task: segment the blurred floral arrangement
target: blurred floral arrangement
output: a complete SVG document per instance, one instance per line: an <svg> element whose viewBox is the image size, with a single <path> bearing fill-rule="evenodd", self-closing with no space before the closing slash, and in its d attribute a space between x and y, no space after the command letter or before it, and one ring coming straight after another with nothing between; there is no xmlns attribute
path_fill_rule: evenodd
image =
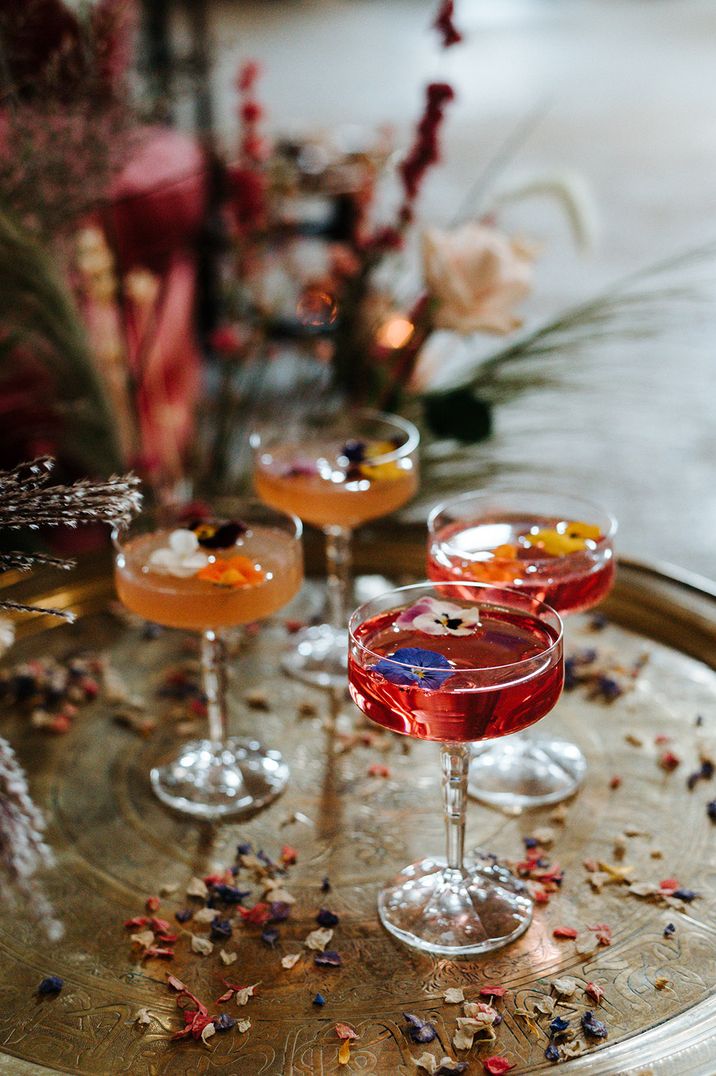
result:
<svg viewBox="0 0 716 1076"><path fill-rule="evenodd" d="M637 312L664 298L648 279L679 266L679 258L644 272L532 329L522 330L518 307L532 289L535 250L498 228L497 210L505 200L545 193L559 198L579 239L589 228L580 190L554 177L499 196L494 181L537 120L527 117L483 168L462 210L450 227L421 226L416 207L427 173L441 160L441 132L456 92L447 82L430 83L412 139L401 152L388 131L268 138L257 63L242 63L236 78L240 140L232 153L148 120L131 104L137 0L98 0L78 7L67 0L7 0L0 12L0 438L0 466L48 451L58 457L62 475L103 474L134 466L160 497L185 482L235 490L241 479L241 444L260 410L276 419L322 396L412 412L435 438L454 444L477 442L490 433L492 406L544 382L545 374L534 361L634 327ZM443 48L460 45L452 0L442 0L432 25ZM466 359L445 379L445 349L454 350L459 336ZM488 334L510 338L487 352L471 343Z"/></svg>

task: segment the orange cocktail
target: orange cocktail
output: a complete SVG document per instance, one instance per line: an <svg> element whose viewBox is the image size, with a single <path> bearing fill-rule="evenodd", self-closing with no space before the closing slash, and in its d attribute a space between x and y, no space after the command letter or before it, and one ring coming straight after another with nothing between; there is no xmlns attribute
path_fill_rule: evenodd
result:
<svg viewBox="0 0 716 1076"><path fill-rule="evenodd" d="M238 535L230 547L223 549L203 549L197 540L193 549L192 531L185 529L162 529L130 539L125 545L116 565L116 584L118 595L125 606L145 619L170 627L200 631L234 626L268 617L288 603L297 592L302 582L302 567L300 549L290 535L271 527L254 526L244 534ZM178 575L166 570L157 554L164 550L172 551L172 539L177 546L183 541L187 550L186 559L196 558L196 570L190 575Z"/></svg>
<svg viewBox="0 0 716 1076"><path fill-rule="evenodd" d="M145 513L128 532L115 533L115 578L118 595L126 607L143 618L171 628L181 628L200 633L202 687L207 709L208 738L184 743L179 751L175 747L151 769L151 783L157 797L174 809L210 821L255 811L281 792L290 772L278 751L265 749L255 739L245 740L228 735L227 688L227 654L222 632L226 629L268 617L288 603L299 590L302 579L301 521L250 499L231 504L232 519L203 516L199 520L181 511L155 518Z"/></svg>
<svg viewBox="0 0 716 1076"><path fill-rule="evenodd" d="M282 661L287 671L305 681L325 687L340 688L346 683L347 619L353 604L350 594L351 535L354 527L394 512L408 502L418 489L418 430L401 417L358 408L329 418L320 412L285 430L253 435L255 451L254 486L261 499L272 507L297 514L304 521L322 529L326 538L328 598L327 623L312 626L297 634Z"/></svg>
<svg viewBox="0 0 716 1076"><path fill-rule="evenodd" d="M254 479L256 491L265 503L296 514L304 521L319 527L339 525L352 528L395 511L409 501L417 490L418 474L414 458L398 456L400 445L389 441L352 441L341 443L327 439L278 446L258 457Z"/></svg>

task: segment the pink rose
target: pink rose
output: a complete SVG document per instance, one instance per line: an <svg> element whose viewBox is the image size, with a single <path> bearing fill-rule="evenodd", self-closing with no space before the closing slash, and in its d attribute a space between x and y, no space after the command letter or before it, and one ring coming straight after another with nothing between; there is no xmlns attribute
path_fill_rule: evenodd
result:
<svg viewBox="0 0 716 1076"><path fill-rule="evenodd" d="M532 276L532 257L524 247L492 228L471 221L449 232L431 227L424 232L422 242L425 281L431 297L436 303L434 318L435 327L466 334L480 331L504 334L516 329L521 323L511 309L528 295Z"/></svg>

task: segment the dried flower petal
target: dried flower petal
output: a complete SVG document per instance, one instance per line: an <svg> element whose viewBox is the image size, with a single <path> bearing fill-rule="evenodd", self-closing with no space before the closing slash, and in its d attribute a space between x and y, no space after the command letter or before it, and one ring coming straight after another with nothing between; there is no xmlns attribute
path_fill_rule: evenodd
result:
<svg viewBox="0 0 716 1076"><path fill-rule="evenodd" d="M238 959L238 954L234 952L235 953L230 953L223 949L221 949L219 953L222 963L226 966L233 964Z"/></svg>
<svg viewBox="0 0 716 1076"><path fill-rule="evenodd" d="M253 997L257 988L260 983L256 983L249 986L236 990L236 1001L237 1005L242 1006L246 1005L251 997Z"/></svg>
<svg viewBox="0 0 716 1076"><path fill-rule="evenodd" d="M339 967L342 963L342 959L339 953L327 950L317 954L314 959L315 965L321 967Z"/></svg>
<svg viewBox="0 0 716 1076"><path fill-rule="evenodd" d="M201 1040L205 1045L209 1038L216 1034L216 1028L213 1021L206 1023L201 1032Z"/></svg>
<svg viewBox="0 0 716 1076"><path fill-rule="evenodd" d="M335 926L339 923L339 917L329 910L321 907L316 917L316 920L322 928L331 928Z"/></svg>
<svg viewBox="0 0 716 1076"><path fill-rule="evenodd" d="M322 1007L325 1005L326 1001L325 997L321 994L317 993L314 998L312 1004L318 1007Z"/></svg>
<svg viewBox="0 0 716 1076"><path fill-rule="evenodd" d="M414 1043L427 1043L433 1041L437 1036L436 1030L432 1024L423 1020L415 1014L404 1012L403 1016L408 1025L408 1034Z"/></svg>
<svg viewBox="0 0 716 1076"><path fill-rule="evenodd" d="M515 1067L506 1056L494 1055L493 1056L482 1059L483 1069L491 1076L501 1076Z"/></svg>
<svg viewBox="0 0 716 1076"><path fill-rule="evenodd" d="M64 980L58 976L53 975L43 979L38 986L37 993L42 996L58 995L64 987Z"/></svg>
<svg viewBox="0 0 716 1076"><path fill-rule="evenodd" d="M301 958L302 954L298 953L288 954L281 958L281 965L286 969L291 969L296 965Z"/></svg>
<svg viewBox="0 0 716 1076"><path fill-rule="evenodd" d="M600 1004L603 998L605 993L603 989L592 981L588 981L584 988L585 992L596 1004Z"/></svg>
<svg viewBox="0 0 716 1076"><path fill-rule="evenodd" d="M465 1001L463 988L448 988L443 995L445 1002L449 1004L457 1004Z"/></svg>
<svg viewBox="0 0 716 1076"><path fill-rule="evenodd" d="M193 877L187 886L186 891L186 895L189 897L194 897L202 899L206 899L210 895L207 887L203 880L197 877Z"/></svg>
<svg viewBox="0 0 716 1076"><path fill-rule="evenodd" d="M433 1076L437 1072L438 1062L434 1055L428 1052L424 1052L419 1058L413 1060L417 1068L422 1068Z"/></svg>
<svg viewBox="0 0 716 1076"><path fill-rule="evenodd" d="M554 929L552 933L555 938L573 939L577 938L578 932L575 928L566 926L559 926Z"/></svg>
<svg viewBox="0 0 716 1076"><path fill-rule="evenodd" d="M193 952L206 956L211 954L213 951L213 944L207 938L192 934L191 939L191 948Z"/></svg>
<svg viewBox="0 0 716 1076"><path fill-rule="evenodd" d="M310 949L321 951L325 950L333 935L333 930L329 928L322 928L311 931L303 943Z"/></svg>
<svg viewBox="0 0 716 1076"><path fill-rule="evenodd" d="M135 1016L135 1022L142 1026L147 1026L151 1024L152 1020L149 1010L145 1007L138 1010Z"/></svg>
<svg viewBox="0 0 716 1076"><path fill-rule="evenodd" d="M351 1026L344 1023L337 1023L335 1026L336 1035L341 1039L358 1039L359 1037L358 1033Z"/></svg>
<svg viewBox="0 0 716 1076"><path fill-rule="evenodd" d="M350 1060L350 1040L345 1040L340 1047L338 1054L338 1063L341 1065L346 1065Z"/></svg>
<svg viewBox="0 0 716 1076"><path fill-rule="evenodd" d="M251 1027L251 1020L247 1018L244 1018L237 1021L236 1026L239 1033L246 1033Z"/></svg>
<svg viewBox="0 0 716 1076"><path fill-rule="evenodd" d="M584 1033L594 1038L601 1039L607 1038L608 1031L605 1023L595 1018L592 1012L588 1011L582 1015L581 1022Z"/></svg>
<svg viewBox="0 0 716 1076"><path fill-rule="evenodd" d="M552 980L552 986L558 995L565 997L572 996L576 991L578 984L576 980L570 977L563 977Z"/></svg>
<svg viewBox="0 0 716 1076"><path fill-rule="evenodd" d="M479 992L481 996L488 996L501 998L506 994L507 990L505 987L492 985L486 985L481 988Z"/></svg>

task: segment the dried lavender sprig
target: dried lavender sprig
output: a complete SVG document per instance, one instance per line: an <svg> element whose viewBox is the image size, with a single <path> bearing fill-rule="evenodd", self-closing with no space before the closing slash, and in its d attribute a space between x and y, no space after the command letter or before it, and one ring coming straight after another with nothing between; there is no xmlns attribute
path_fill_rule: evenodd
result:
<svg viewBox="0 0 716 1076"><path fill-rule="evenodd" d="M50 941L56 941L62 936L64 929L47 898L34 877L38 870L54 865L54 856L42 837L46 826L44 817L31 798L24 773L7 741L0 737L0 896L10 903L23 903L44 928Z"/></svg>
<svg viewBox="0 0 716 1076"><path fill-rule="evenodd" d="M76 621L76 614L70 611L25 604L7 600L0 600L0 610L6 612L22 612L34 614L40 614L58 617L63 619L70 623Z"/></svg>
<svg viewBox="0 0 716 1076"><path fill-rule="evenodd" d="M39 552L9 551L0 553L0 572L12 569L23 572L38 567L50 567L65 570L72 569L75 565L75 560L59 557Z"/></svg>
<svg viewBox="0 0 716 1076"><path fill-rule="evenodd" d="M104 522L119 526L127 525L138 511L141 504L140 483L138 478L131 474L120 476L114 475L104 481L80 480L69 486L46 486L47 466L53 463L46 458L40 458L10 472L0 472L0 527L15 529L26 527L35 530L42 526L66 525L71 527L90 522Z"/></svg>

